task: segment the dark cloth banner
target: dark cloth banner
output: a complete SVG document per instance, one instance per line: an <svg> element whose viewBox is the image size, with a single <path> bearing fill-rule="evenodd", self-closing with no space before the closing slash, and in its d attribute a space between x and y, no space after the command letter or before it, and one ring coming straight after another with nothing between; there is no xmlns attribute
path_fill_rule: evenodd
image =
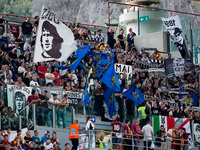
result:
<svg viewBox="0 0 200 150"><path fill-rule="evenodd" d="M177 77L175 76L180 76L184 75L185 71L185 60L182 58L175 58L173 59L166 59L165 62L165 67L166 77L168 78Z"/></svg>
<svg viewBox="0 0 200 150"><path fill-rule="evenodd" d="M171 38L173 41L175 46L176 46L180 53L183 59L184 57L186 60L190 60L188 52L187 43L186 37L183 31L182 32L182 28L180 20L178 14L177 16L173 16L168 18L161 18L166 29L169 33L171 37Z"/></svg>

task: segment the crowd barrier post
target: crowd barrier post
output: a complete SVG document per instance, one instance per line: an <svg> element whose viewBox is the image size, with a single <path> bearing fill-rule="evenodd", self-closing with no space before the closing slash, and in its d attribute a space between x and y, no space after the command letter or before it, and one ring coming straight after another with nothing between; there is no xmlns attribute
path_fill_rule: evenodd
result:
<svg viewBox="0 0 200 150"><path fill-rule="evenodd" d="M90 150L90 144L91 146L90 141L91 143L90 139L91 135L90 134L90 130L88 130L88 136L89 134L88 139L88 147Z"/></svg>
<svg viewBox="0 0 200 150"><path fill-rule="evenodd" d="M53 106L52 110L53 108L52 113L53 119L52 124L53 122L53 128L57 127L56 126L56 122L55 124L56 117L55 106L54 104Z"/></svg>
<svg viewBox="0 0 200 150"><path fill-rule="evenodd" d="M0 130L1 128L1 111L0 113Z"/></svg>
<svg viewBox="0 0 200 150"><path fill-rule="evenodd" d="M72 124L75 119L75 110L73 106L72 109Z"/></svg>
<svg viewBox="0 0 200 150"><path fill-rule="evenodd" d="M86 109L87 108L83 107L83 111L84 117L86 114Z"/></svg>
<svg viewBox="0 0 200 150"><path fill-rule="evenodd" d="M191 135L193 142L195 140L194 135L194 120L191 120L191 128L192 132L191 130Z"/></svg>
<svg viewBox="0 0 200 150"><path fill-rule="evenodd" d="M19 130L23 129L22 128L22 124L21 115L19 115Z"/></svg>
<svg viewBox="0 0 200 150"><path fill-rule="evenodd" d="M35 104L32 104L32 109L33 121L33 125L35 128L36 122L36 115Z"/></svg>

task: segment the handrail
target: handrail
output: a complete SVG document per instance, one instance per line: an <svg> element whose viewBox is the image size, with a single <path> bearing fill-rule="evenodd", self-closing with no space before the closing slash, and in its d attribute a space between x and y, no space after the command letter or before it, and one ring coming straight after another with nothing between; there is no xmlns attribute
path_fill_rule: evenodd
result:
<svg viewBox="0 0 200 150"><path fill-rule="evenodd" d="M23 108L19 113L18 111L18 115L22 112L29 106L34 102L32 102L30 103Z"/></svg>

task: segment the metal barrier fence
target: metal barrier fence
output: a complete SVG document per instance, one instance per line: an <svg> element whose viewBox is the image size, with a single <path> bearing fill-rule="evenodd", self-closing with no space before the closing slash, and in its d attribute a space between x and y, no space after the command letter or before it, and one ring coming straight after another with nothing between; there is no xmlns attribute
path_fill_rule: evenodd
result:
<svg viewBox="0 0 200 150"><path fill-rule="evenodd" d="M129 138L125 138L124 133L119 134L117 135L113 132L97 130L91 130L89 131L80 133L79 136L79 147L80 149L93 148L97 148L110 149L115 150L115 149L119 150L124 149L128 149L132 150L133 148L136 149L144 149L142 148L151 149L163 150L174 149L180 149L184 147L185 149L189 149L189 143L193 141L186 140L188 141L178 138L172 138L172 140L166 136L164 137L157 137L153 135L149 137L141 135L136 136L136 135L131 134L127 134L125 135L130 137ZM97 141L101 138L102 138L100 142ZM102 144L99 148L100 143L102 143ZM149 140L148 140L144 138L149 138ZM188 142L188 144L186 143L184 142Z"/></svg>

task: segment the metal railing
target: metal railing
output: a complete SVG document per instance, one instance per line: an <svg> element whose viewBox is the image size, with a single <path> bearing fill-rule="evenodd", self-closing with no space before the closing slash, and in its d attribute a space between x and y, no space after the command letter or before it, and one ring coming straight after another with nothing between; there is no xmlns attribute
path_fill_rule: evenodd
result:
<svg viewBox="0 0 200 150"><path fill-rule="evenodd" d="M138 149L148 148L160 150L164 150L180 148L187 147L189 148L189 143L190 143L194 142L190 140L185 140L178 138L172 138L172 140L165 136L166 137L157 137L153 135L149 137L141 135L127 134L122 133L117 135L113 132L97 130L89 130L91 131L86 131L79 133L79 145L82 149L87 148L100 148L98 145L103 144L103 148L102 146L101 148L108 149L124 149L128 147L131 149L133 148ZM103 136L103 140L102 138L100 143L98 141L102 135ZM150 138L149 139L149 140L146 139Z"/></svg>

